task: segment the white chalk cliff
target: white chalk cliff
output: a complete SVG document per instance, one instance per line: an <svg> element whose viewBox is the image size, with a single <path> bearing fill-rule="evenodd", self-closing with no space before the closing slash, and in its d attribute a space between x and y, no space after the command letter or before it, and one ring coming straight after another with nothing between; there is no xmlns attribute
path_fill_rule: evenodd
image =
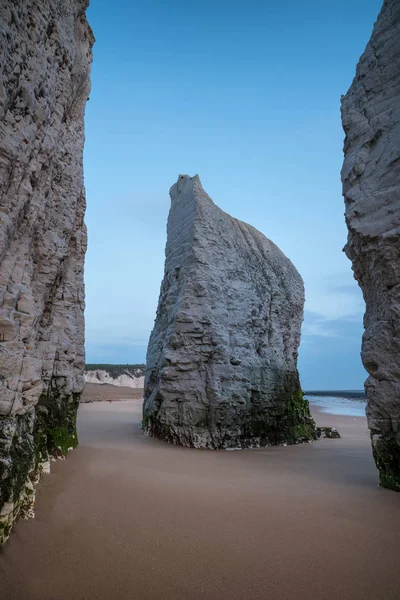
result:
<svg viewBox="0 0 400 600"><path fill-rule="evenodd" d="M88 0L2 0L0 7L0 270L0 545L8 536L13 522L23 508L29 506L33 499L33 483L48 452L63 454L77 443L75 424L77 406L84 383L84 298L83 265L86 248L85 207L82 160L84 137L84 111L90 88L91 49L94 39L85 17Z"/></svg>
<svg viewBox="0 0 400 600"><path fill-rule="evenodd" d="M98 365L95 367L87 367L85 373L85 383L104 384L141 389L144 387L144 370L143 366L103 365Z"/></svg>
<svg viewBox="0 0 400 600"><path fill-rule="evenodd" d="M143 413L143 427L150 434L170 442L187 446L215 448L258 446L283 443L295 443L315 438L315 427L300 388L297 367L297 355L303 316L304 294L303 281L294 266L272 242L251 226L233 218L218 208L204 191L198 176L190 177L181 175L171 190L171 208L168 220L165 270L155 324L148 346Z"/></svg>
<svg viewBox="0 0 400 600"><path fill-rule="evenodd" d="M369 375L365 385L367 397L367 414L374 456L380 475L380 481L383 486L400 492L400 2L396 0L385 0L369 42L358 64L355 77L349 90L342 100L342 123L346 134L342 175L346 222L348 227L348 239L345 251L352 262L354 274L362 289L366 305L362 346L362 361Z"/></svg>

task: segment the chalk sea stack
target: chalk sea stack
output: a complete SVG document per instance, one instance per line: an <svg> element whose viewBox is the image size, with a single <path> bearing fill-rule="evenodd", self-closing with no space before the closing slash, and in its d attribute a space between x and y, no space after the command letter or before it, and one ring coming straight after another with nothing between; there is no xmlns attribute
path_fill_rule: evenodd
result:
<svg viewBox="0 0 400 600"><path fill-rule="evenodd" d="M254 447L286 443L291 444L315 439L315 426L300 387L297 366L297 358L304 303L304 290L302 278L288 258L265 236L249 225L231 217L216 206L203 189L198 176L191 177L184 175L170 188L171 206L168 222L165 269L154 328L148 345L143 412L143 428L151 435L172 443L199 448L214 448Z"/></svg>
<svg viewBox="0 0 400 600"><path fill-rule="evenodd" d="M342 100L342 123L346 134L342 178L348 236L345 252L352 262L354 274L363 292L366 305L361 357L369 376L365 384L367 399L367 415L375 461L379 471L381 485L400 492L400 4L398 0L385 0L369 42L358 64L355 77L349 90Z"/></svg>
<svg viewBox="0 0 400 600"><path fill-rule="evenodd" d="M34 496L33 483L50 453L61 455L77 444L75 424L77 407L84 382L84 297L83 266L86 247L86 231L84 223L85 197L83 182L82 154L84 141L84 111L90 88L91 49L94 39L85 17L88 0L2 0L0 7L0 50L1 64L0 87L0 438L0 544L6 540L14 521L20 513L30 513Z"/></svg>

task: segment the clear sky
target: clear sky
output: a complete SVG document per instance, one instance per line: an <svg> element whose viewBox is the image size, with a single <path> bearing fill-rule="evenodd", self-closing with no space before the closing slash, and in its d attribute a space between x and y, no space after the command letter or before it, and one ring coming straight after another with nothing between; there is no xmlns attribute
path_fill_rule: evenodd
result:
<svg viewBox="0 0 400 600"><path fill-rule="evenodd" d="M277 244L294 263L304 278L307 296L299 363L303 389L360 389L366 376L359 357L362 332L363 299L342 249L347 239L340 179L343 136L340 119L340 96L347 91L381 6L381 0L302 0L259 1L191 0L93 0L87 14L95 35L92 88L86 114L85 178L87 191L89 244L86 265L86 334L87 362L127 363L144 362L148 338L153 325L163 269L170 187L180 174L199 174L206 191L222 209L256 227Z"/></svg>

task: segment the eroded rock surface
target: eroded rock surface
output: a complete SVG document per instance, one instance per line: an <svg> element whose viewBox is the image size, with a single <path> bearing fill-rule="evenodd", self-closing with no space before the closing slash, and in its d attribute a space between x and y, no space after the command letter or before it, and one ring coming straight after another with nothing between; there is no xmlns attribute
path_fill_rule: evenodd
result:
<svg viewBox="0 0 400 600"><path fill-rule="evenodd" d="M32 482L49 451L63 454L77 443L75 428L76 409L84 382L84 301L83 264L86 247L86 232L84 223L85 197L83 183L82 154L84 139L83 117L90 86L91 49L93 37L85 16L88 0L2 0L0 7L0 55L1 59L0 92L0 544L8 537L13 522L23 506L29 512L33 494Z"/></svg>
<svg viewBox="0 0 400 600"><path fill-rule="evenodd" d="M168 221L165 270L155 324L148 346L143 415L143 427L150 434L170 442L187 446L214 448L244 447L297 442L315 438L315 426L300 388L297 367L297 353L303 316L304 292L302 279L292 264L272 242L251 226L233 218L218 208L204 191L198 177L181 176L171 190L171 208Z"/></svg>
<svg viewBox="0 0 400 600"><path fill-rule="evenodd" d="M345 250L353 265L354 274L362 289L366 305L364 321L365 330L362 345L362 361L369 375L365 385L367 396L367 415L375 460L380 473L380 481L383 486L400 491L400 3L396 0L385 0L370 40L359 62L353 82L342 102L342 121L346 136L344 147L345 158L342 171L343 193L345 198L348 241Z"/></svg>
<svg viewBox="0 0 400 600"><path fill-rule="evenodd" d="M340 435L336 428L332 427L325 427L321 426L323 427L317 427L316 430L316 434L318 439L327 438L333 439L337 439L340 438Z"/></svg>

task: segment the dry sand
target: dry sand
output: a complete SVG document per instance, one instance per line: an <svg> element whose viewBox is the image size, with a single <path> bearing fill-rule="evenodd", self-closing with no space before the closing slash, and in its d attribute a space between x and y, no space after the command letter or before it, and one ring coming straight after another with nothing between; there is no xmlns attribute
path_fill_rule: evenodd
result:
<svg viewBox="0 0 400 600"><path fill-rule="evenodd" d="M85 386L84 391L81 397L81 402L84 403L106 401L126 400L133 399L143 399L143 389L134 388L104 384L100 384L86 383Z"/></svg>
<svg viewBox="0 0 400 600"><path fill-rule="evenodd" d="M400 495L379 488L364 418L338 417L314 411L319 425L335 425L341 432L342 440L323 440L313 444L242 451L202 451L175 447L144 436L140 430L141 400L81 405L78 418L80 445L66 460L53 463L51 475L43 476L37 495L36 520L18 522L0 557L0 600L195 600L199 599L248 600L400 600Z"/></svg>

